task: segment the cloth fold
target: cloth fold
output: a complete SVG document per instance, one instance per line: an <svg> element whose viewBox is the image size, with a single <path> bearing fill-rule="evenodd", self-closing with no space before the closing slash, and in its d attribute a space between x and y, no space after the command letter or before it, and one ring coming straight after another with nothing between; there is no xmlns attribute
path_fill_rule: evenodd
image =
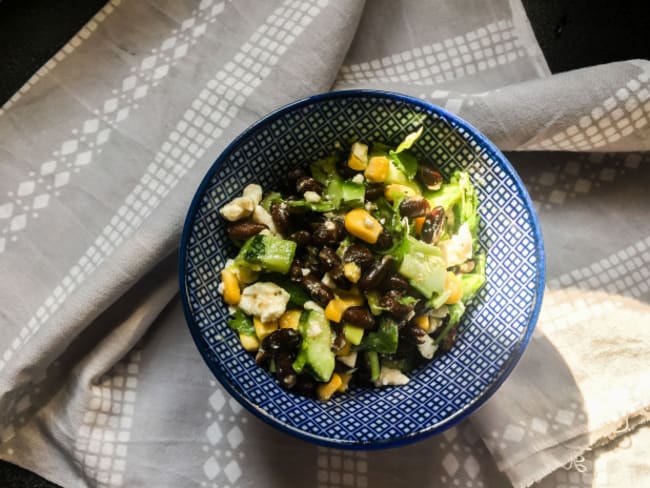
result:
<svg viewBox="0 0 650 488"><path fill-rule="evenodd" d="M502 389L472 418L472 422L494 456L500 470L506 471L516 486L528 486L579 456L592 446L615 439L618 435L626 433L621 427L627 424L647 421L646 412L650 406L650 382L646 369L650 361L650 336L645 325L650 309L649 305L626 297L576 288L547 290L538 328L526 354Z"/></svg>
<svg viewBox="0 0 650 488"><path fill-rule="evenodd" d="M647 378L650 256L647 189L650 178L650 63L642 60L622 62L551 76L518 0L488 0L479 9L470 1L433 0L421 1L290 0L260 3L253 0L146 2L112 0L0 110L0 277L0 433L0 458L32 470L64 486L354 486L410 484L421 486L525 486L539 479L548 487L569 477L581 486L607 486L607 479L625 479L626 464L642 484L650 474L639 465L637 451L627 454L615 448L629 438L641 449L648 441L642 426L629 434L622 426L634 427L647 420L648 390ZM534 199L547 241L549 288L537 334L511 378L471 420L413 446L382 452L345 452L311 446L273 430L248 415L210 376L188 334L177 299L175 254L186 209L201 178L222 149L249 124L284 103L333 88L382 88L418 96L457 113L491 137L508 154ZM567 473L561 465L582 466L581 456L591 471ZM617 444L595 447L618 435Z"/></svg>

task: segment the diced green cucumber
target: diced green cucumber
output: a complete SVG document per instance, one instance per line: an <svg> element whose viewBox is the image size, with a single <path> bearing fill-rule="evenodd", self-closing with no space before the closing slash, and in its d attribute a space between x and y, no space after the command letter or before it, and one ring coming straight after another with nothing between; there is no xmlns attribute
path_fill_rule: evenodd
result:
<svg viewBox="0 0 650 488"><path fill-rule="evenodd" d="M403 258L399 268L399 273L403 276L408 279L411 285L427 297L441 294L444 290L444 285L446 273L446 266L439 249L435 246L420 241L408 235L402 244L405 248Z"/></svg>
<svg viewBox="0 0 650 488"><path fill-rule="evenodd" d="M298 330L302 336L302 340L300 349L293 366L294 371L299 374L305 369L311 373L317 381L325 382L329 381L334 370L335 364L335 357L330 348L332 334L329 321L321 311L308 310L302 312L299 322Z"/></svg>
<svg viewBox="0 0 650 488"><path fill-rule="evenodd" d="M436 295L432 297L429 301L429 305L434 309L436 309L440 307L445 304L451 294L451 290L443 290L442 293Z"/></svg>
<svg viewBox="0 0 650 488"><path fill-rule="evenodd" d="M262 270L270 272L276 272L285 274L289 271L296 249L296 242L287 240L274 236L257 234L246 241L235 259L235 263L247 266L258 271Z"/></svg>
<svg viewBox="0 0 650 488"><path fill-rule="evenodd" d="M363 184L350 181L343 181L336 179L332 179L328 184L325 193L326 200L330 202L337 208L341 206L350 207L354 207L363 206L365 199L365 187Z"/></svg>
<svg viewBox="0 0 650 488"><path fill-rule="evenodd" d="M342 181L342 202L348 206L363 206L365 199L365 186L360 183L356 183L349 181Z"/></svg>
<svg viewBox="0 0 650 488"><path fill-rule="evenodd" d="M343 326L343 332L345 337L348 342L354 345L358 345L361 343L364 333L364 329L360 327L351 324L345 323Z"/></svg>

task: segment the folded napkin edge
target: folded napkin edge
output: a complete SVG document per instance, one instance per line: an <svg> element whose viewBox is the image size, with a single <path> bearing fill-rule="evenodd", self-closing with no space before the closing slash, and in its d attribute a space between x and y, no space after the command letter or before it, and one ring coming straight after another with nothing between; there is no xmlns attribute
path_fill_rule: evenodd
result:
<svg viewBox="0 0 650 488"><path fill-rule="evenodd" d="M572 461L586 452L606 445L622 437L638 427L650 422L650 404L633 412L621 419L603 425L598 429L574 437L574 440L584 436L588 444L584 447L573 447L562 444L557 444L554 446L548 446L545 450L550 450L559 447L564 447L568 450L564 455L560 454L556 454L560 461L554 465L544 465L530 475L514 481L508 471L517 466L523 464L526 460L530 460L534 455L518 463L512 464L508 468L502 469L500 466L499 469L507 474L514 488L528 488L552 473L568 464ZM598 435L595 441L590 441L590 436ZM544 451L538 451L538 454Z"/></svg>

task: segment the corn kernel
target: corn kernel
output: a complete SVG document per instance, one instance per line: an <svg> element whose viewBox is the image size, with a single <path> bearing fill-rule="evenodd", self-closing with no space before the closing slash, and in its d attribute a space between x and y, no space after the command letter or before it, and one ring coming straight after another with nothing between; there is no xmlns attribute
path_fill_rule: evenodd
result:
<svg viewBox="0 0 650 488"><path fill-rule="evenodd" d="M329 400L332 396L342 384L343 382L339 374L333 373L332 377L328 383L319 385L317 389L317 393L320 400L325 401Z"/></svg>
<svg viewBox="0 0 650 488"><path fill-rule="evenodd" d="M390 164L389 160L383 156L375 156L370 159L368 166L365 171L364 174L367 179L372 182L384 182L388 175Z"/></svg>
<svg viewBox="0 0 650 488"><path fill-rule="evenodd" d="M346 294L344 295L335 295L335 298L329 301L325 309L325 315L328 320L336 322L341 322L342 316L346 309L355 306L359 306L363 304L364 300L363 296L359 295Z"/></svg>
<svg viewBox="0 0 650 488"><path fill-rule="evenodd" d="M253 352L258 350L260 343L257 337L253 336L247 335L240 333L239 336L240 341L244 349L249 352Z"/></svg>
<svg viewBox="0 0 650 488"><path fill-rule="evenodd" d="M349 281L353 283L357 283L361 276L361 268L357 264L353 262L348 262L350 263L345 263L343 267L344 275Z"/></svg>
<svg viewBox="0 0 650 488"><path fill-rule="evenodd" d="M222 281L224 286L224 290L223 295L225 301L230 305L235 305L239 303L241 296L240 288L235 274L231 270L224 269L221 273Z"/></svg>
<svg viewBox="0 0 650 488"><path fill-rule="evenodd" d="M348 166L352 169L357 171L361 171L365 170L368 165L368 146L362 143L356 142L352 146L350 155L348 161Z"/></svg>
<svg viewBox="0 0 650 488"><path fill-rule="evenodd" d="M404 185L396 184L390 184L385 187L384 195L386 199L392 202L396 198L398 198L401 194L405 197L409 197L416 196L416 193L414 189Z"/></svg>
<svg viewBox="0 0 650 488"><path fill-rule="evenodd" d="M377 242L377 240L383 229L382 225L363 208L355 208L348 212L345 217L345 227L348 232L354 236L367 242L373 244Z"/></svg>
<svg viewBox="0 0 650 488"><path fill-rule="evenodd" d="M428 332L430 327L429 317L426 315L416 316L415 321L418 326L419 327L426 332Z"/></svg>
<svg viewBox="0 0 650 488"><path fill-rule="evenodd" d="M282 314L279 320L279 324L280 328L284 329L288 328L296 330L298 327L301 314L300 310L289 310Z"/></svg>
<svg viewBox="0 0 650 488"><path fill-rule="evenodd" d="M335 322L340 322L343 313L345 309L343 303L336 297L329 301L325 309L325 315L328 320Z"/></svg>
<svg viewBox="0 0 650 488"><path fill-rule="evenodd" d="M255 332L257 336L260 341L264 340L265 338L273 332L278 329L278 322L274 321L266 323L261 322L260 318L254 317L253 319Z"/></svg>
<svg viewBox="0 0 650 488"><path fill-rule="evenodd" d="M446 275L444 286L445 291L449 291L450 294L445 304L454 304L459 302L462 297L462 285L460 279L452 272L448 271Z"/></svg>
<svg viewBox="0 0 650 488"><path fill-rule="evenodd" d="M352 377L352 373L340 373L339 375L341 379L341 385L337 388L337 392L343 393L343 392L347 391L349 383Z"/></svg>

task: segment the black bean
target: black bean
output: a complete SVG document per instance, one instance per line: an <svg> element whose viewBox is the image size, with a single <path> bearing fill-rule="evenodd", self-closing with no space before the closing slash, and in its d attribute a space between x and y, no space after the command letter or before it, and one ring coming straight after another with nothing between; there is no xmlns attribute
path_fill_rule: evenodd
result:
<svg viewBox="0 0 650 488"><path fill-rule="evenodd" d="M413 322L408 322L402 330L400 335L405 341L415 345L423 343L426 332L415 323Z"/></svg>
<svg viewBox="0 0 650 488"><path fill-rule="evenodd" d="M287 352L296 351L301 342L301 336L299 332L293 329L287 328L282 329L277 329L265 338L262 342L262 348L266 351L276 352L277 351L283 351Z"/></svg>
<svg viewBox="0 0 650 488"><path fill-rule="evenodd" d="M444 209L442 206L434 207L425 219L422 227L421 238L424 242L436 244L440 238L444 229L445 219L446 219Z"/></svg>
<svg viewBox="0 0 650 488"><path fill-rule="evenodd" d="M297 384L297 376L293 368L294 355L286 352L281 352L276 355L275 360L276 371L275 375L282 387L286 389L291 389Z"/></svg>
<svg viewBox="0 0 650 488"><path fill-rule="evenodd" d="M295 260L294 261L290 267L289 274L290 280L294 282L301 282L303 277L301 264Z"/></svg>
<svg viewBox="0 0 650 488"><path fill-rule="evenodd" d="M227 229L228 234L232 239L241 240L245 240L257 234L263 230L268 228L266 225L258 223L250 222L235 222L237 223L230 224Z"/></svg>
<svg viewBox="0 0 650 488"><path fill-rule="evenodd" d="M304 230L299 230L294 232L290 235L288 239L296 242L297 246L302 247L309 245L311 241L311 235L308 231Z"/></svg>
<svg viewBox="0 0 650 488"><path fill-rule="evenodd" d="M320 246L328 245L332 246L337 244L345 237L345 232L343 224L337 220L327 220L317 225L312 235L312 241L315 245Z"/></svg>
<svg viewBox="0 0 650 488"><path fill-rule="evenodd" d="M312 191L320 194L323 192L324 188L322 184L312 177L308 176L303 176L298 179L296 184L296 188L299 193L304 193L307 191Z"/></svg>
<svg viewBox="0 0 650 488"><path fill-rule="evenodd" d="M421 197L411 197L405 199L400 203L399 210L401 215L410 218L414 218L424 216L429 210L430 206L427 200Z"/></svg>
<svg viewBox="0 0 650 488"><path fill-rule="evenodd" d="M315 278L320 279L324 273L324 272L321 268L320 264L317 259L310 257L304 261L303 269L309 274L313 275ZM303 275L304 277L304 272Z"/></svg>
<svg viewBox="0 0 650 488"><path fill-rule="evenodd" d="M318 256L321 263L326 270L330 270L335 267L341 265L341 260L334 250L332 248L325 246L320 251Z"/></svg>
<svg viewBox="0 0 650 488"><path fill-rule="evenodd" d="M342 320L365 329L372 329L375 327L376 323L375 319L368 308L364 306L356 306L347 308L342 315Z"/></svg>
<svg viewBox="0 0 650 488"><path fill-rule="evenodd" d="M386 308L389 314L396 318L404 318L413 311L415 305L411 304L409 305L400 303L399 300L401 298L399 292L393 291L385 294L381 296L379 302L380 306Z"/></svg>
<svg viewBox="0 0 650 488"><path fill-rule="evenodd" d="M381 260L375 261L362 275L358 283L360 289L365 290L370 290L378 287L386 276L392 264L393 260L392 256L383 256Z"/></svg>
<svg viewBox="0 0 650 488"><path fill-rule="evenodd" d="M322 306L326 306L330 300L334 299L334 294L331 289L316 278L310 274L302 278L302 283L305 287L313 299Z"/></svg>
<svg viewBox="0 0 650 488"><path fill-rule="evenodd" d="M418 165L418 175L423 184L430 190L438 190L442 186L443 180L442 176L439 172L428 166L424 165Z"/></svg>
<svg viewBox="0 0 650 488"><path fill-rule="evenodd" d="M384 195L385 187L383 183L371 183L367 185L365 195L365 201L373 201Z"/></svg>
<svg viewBox="0 0 650 488"><path fill-rule="evenodd" d="M380 285L382 289L387 291L391 290L395 290L404 292L409 289L409 284L407 280L398 274L391 272L383 280Z"/></svg>
<svg viewBox="0 0 650 488"><path fill-rule="evenodd" d="M369 266L373 264L374 258L373 254L368 247L360 244L354 244L349 245L344 253L343 257L345 263L352 262L358 265L361 269L365 269Z"/></svg>
<svg viewBox="0 0 650 488"><path fill-rule="evenodd" d="M390 248L393 244L393 239L389 232L385 228L379 235L377 240L375 244L375 247L380 250L385 250Z"/></svg>
<svg viewBox="0 0 650 488"><path fill-rule="evenodd" d="M290 223L289 218L289 213L287 204L283 202L274 202L270 208L273 221L276 227L281 233L285 233L288 228Z"/></svg>

